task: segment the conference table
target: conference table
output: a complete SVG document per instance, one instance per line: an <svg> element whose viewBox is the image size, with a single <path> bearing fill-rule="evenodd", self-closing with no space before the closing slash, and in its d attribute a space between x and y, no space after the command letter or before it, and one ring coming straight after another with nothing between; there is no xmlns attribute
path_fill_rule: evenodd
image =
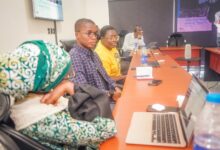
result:
<svg viewBox="0 0 220 150"><path fill-rule="evenodd" d="M170 56L175 60L177 61L179 65L184 66L188 65L187 64L187 62L185 61L179 61L178 58L183 57L184 57L185 47L183 46L178 47L172 46L174 47L169 46L171 47L160 47L160 51L164 54L166 54ZM191 49L191 54L192 58L199 58L201 57L201 53L200 51L202 48L198 46L192 46ZM200 62L198 61L192 61L190 64L190 66L196 66L200 65Z"/></svg>
<svg viewBox="0 0 220 150"><path fill-rule="evenodd" d="M185 95L191 79L191 75L186 72L177 62L168 55L164 54L157 50L151 52L152 53L148 60L148 61L152 61L156 59L160 63L160 67L153 68L153 75L154 79L158 79L163 80L161 84L157 86L149 86L148 83L151 80L140 80L136 79L135 74L136 73L134 68L140 66L140 53L134 54L132 59L126 80L124 86L121 97L116 103L115 107L113 111L113 115L116 123L117 131L116 136L102 143L100 149L103 150L170 150L181 149L188 150L192 149L192 142L189 147L183 148L176 148L156 146L152 146L129 144L125 143L126 137L133 112L145 112L148 105L159 103L168 106L177 106L178 105L176 100L178 95Z"/></svg>
<svg viewBox="0 0 220 150"><path fill-rule="evenodd" d="M210 52L210 54L209 67L214 71L219 74L220 74L220 48L205 48L205 50Z"/></svg>
<svg viewBox="0 0 220 150"><path fill-rule="evenodd" d="M204 50L204 79L206 81L220 81L220 48L214 47L205 47Z"/></svg>

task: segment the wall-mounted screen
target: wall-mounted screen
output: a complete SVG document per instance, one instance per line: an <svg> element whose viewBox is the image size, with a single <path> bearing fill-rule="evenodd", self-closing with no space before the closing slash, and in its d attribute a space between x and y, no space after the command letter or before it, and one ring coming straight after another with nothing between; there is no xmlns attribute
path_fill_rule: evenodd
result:
<svg viewBox="0 0 220 150"><path fill-rule="evenodd" d="M220 10L220 0L177 0L176 6L177 10L177 16L176 21L177 25L176 27L176 31L182 33L186 39L187 43L190 43L194 45L209 47L216 47L217 45L217 37L218 31L217 26L215 22L215 17Z"/></svg>
<svg viewBox="0 0 220 150"><path fill-rule="evenodd" d="M48 19L51 20L58 20L62 21L63 19L62 1L63 0L32 0L33 8L33 12L34 18Z"/></svg>
<svg viewBox="0 0 220 150"><path fill-rule="evenodd" d="M219 0L192 0L188 1L184 0L178 0L177 28L177 32L189 32L208 31L212 31L212 24L214 23L214 19L215 13L219 10L220 10Z"/></svg>

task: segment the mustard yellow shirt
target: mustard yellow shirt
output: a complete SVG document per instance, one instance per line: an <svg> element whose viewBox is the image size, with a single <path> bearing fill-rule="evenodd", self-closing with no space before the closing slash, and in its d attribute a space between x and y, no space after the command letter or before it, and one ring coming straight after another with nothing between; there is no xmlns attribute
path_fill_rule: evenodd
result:
<svg viewBox="0 0 220 150"><path fill-rule="evenodd" d="M120 58L118 50L115 48L114 48L110 50L105 47L101 42L102 41L99 41L96 47L95 51L98 55L107 73L110 77L117 77L121 75L120 68L121 70L120 65Z"/></svg>

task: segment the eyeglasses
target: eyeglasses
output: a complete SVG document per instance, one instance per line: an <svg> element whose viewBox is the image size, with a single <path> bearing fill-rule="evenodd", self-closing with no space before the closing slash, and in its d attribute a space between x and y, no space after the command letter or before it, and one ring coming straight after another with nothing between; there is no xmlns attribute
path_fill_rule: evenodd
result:
<svg viewBox="0 0 220 150"><path fill-rule="evenodd" d="M118 35L116 36L106 37L106 39L113 41L113 40L118 41L120 37Z"/></svg>
<svg viewBox="0 0 220 150"><path fill-rule="evenodd" d="M93 36L97 38L98 37L98 33L96 32L79 32L86 35L91 38L92 36L93 38Z"/></svg>

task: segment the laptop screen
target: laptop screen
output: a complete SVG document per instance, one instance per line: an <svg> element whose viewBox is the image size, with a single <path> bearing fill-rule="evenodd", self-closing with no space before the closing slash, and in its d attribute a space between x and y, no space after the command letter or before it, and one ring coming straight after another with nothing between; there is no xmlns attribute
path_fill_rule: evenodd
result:
<svg viewBox="0 0 220 150"><path fill-rule="evenodd" d="M193 75L186 95L184 100L185 104L185 106L181 108L180 115L181 120L184 132L185 132L187 142L189 142L191 140L192 134L195 124L196 119L203 107L205 103L205 98L208 92L208 90L201 82L197 77Z"/></svg>

